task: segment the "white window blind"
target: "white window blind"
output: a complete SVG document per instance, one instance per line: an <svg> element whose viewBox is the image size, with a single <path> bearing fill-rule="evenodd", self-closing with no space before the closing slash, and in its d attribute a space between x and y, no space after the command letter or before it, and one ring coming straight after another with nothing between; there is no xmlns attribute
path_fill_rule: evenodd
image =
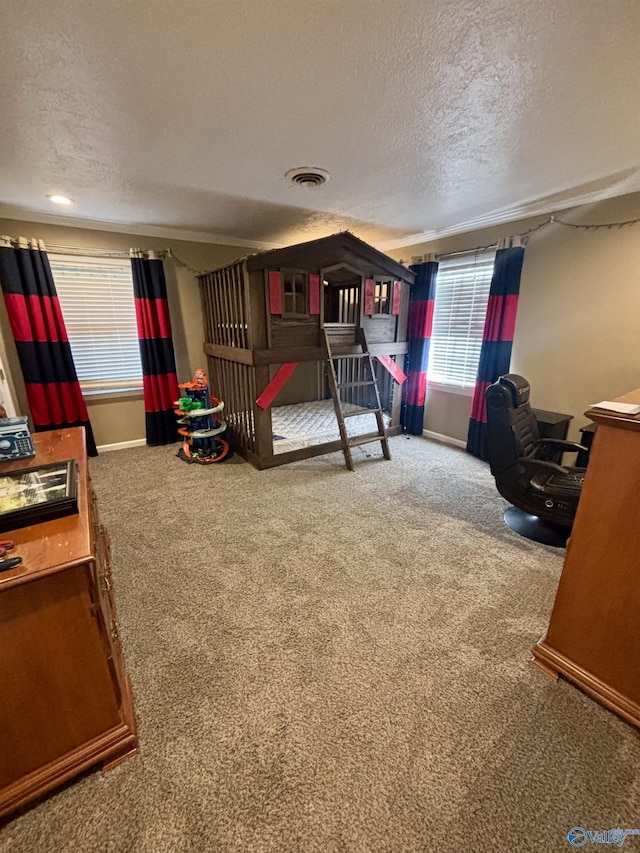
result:
<svg viewBox="0 0 640 853"><path fill-rule="evenodd" d="M489 293L496 252L485 252L474 256L465 255L441 261L437 271L433 328L429 352L428 381L464 388L475 384L484 329Z"/></svg>
<svg viewBox="0 0 640 853"><path fill-rule="evenodd" d="M76 369L82 390L87 392L138 389L142 387L142 372L135 311L131 265L129 259L81 257L50 254L49 259L58 296L68 335Z"/></svg>

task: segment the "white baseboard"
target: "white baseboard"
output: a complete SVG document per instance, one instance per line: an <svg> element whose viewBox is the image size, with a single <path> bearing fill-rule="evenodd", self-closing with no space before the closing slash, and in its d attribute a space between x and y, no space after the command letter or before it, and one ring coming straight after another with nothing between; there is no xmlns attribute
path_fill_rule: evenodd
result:
<svg viewBox="0 0 640 853"><path fill-rule="evenodd" d="M146 439L138 439L127 441L97 446L98 452L105 452L118 450L145 445L146 445Z"/></svg>
<svg viewBox="0 0 640 853"><path fill-rule="evenodd" d="M445 444L451 445L466 450L467 445L465 441L460 440L453 437L441 434L428 430L423 430L423 436Z"/></svg>

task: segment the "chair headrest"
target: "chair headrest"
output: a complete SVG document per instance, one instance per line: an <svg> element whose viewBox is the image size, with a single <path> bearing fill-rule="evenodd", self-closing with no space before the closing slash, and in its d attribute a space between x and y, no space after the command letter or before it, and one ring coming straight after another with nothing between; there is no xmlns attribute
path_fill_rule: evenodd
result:
<svg viewBox="0 0 640 853"><path fill-rule="evenodd" d="M506 374L498 378L498 383L509 393L511 404L516 408L529 402L530 390L530 386L526 379L521 376L514 374Z"/></svg>

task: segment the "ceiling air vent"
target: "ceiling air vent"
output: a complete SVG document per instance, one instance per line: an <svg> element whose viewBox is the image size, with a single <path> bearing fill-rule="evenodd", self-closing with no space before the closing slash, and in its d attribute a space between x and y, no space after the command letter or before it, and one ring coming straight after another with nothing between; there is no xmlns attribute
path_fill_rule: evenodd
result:
<svg viewBox="0 0 640 853"><path fill-rule="evenodd" d="M309 189L315 189L325 184L330 178L330 174L325 170L314 167L302 167L290 170L285 174L285 178L293 185L303 187Z"/></svg>

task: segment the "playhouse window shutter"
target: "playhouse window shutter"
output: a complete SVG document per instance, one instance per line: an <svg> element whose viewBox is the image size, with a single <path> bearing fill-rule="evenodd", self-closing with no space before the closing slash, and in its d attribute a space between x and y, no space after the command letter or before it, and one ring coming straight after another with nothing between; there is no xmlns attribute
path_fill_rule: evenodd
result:
<svg viewBox="0 0 640 853"><path fill-rule="evenodd" d="M320 276L317 274L309 274L309 313L312 315L320 315Z"/></svg>
<svg viewBox="0 0 640 853"><path fill-rule="evenodd" d="M374 311L374 299L375 283L374 279L365 279L364 286L364 314L368 316L372 316Z"/></svg>
<svg viewBox="0 0 640 853"><path fill-rule="evenodd" d="M393 282L392 298L391 315L398 315L400 312L401 298L402 286L401 282L397 280Z"/></svg>
<svg viewBox="0 0 640 853"><path fill-rule="evenodd" d="M49 254L49 259L80 385L84 392L138 389L142 388L142 372L135 309L131 264L129 259L84 257Z"/></svg>
<svg viewBox="0 0 640 853"><path fill-rule="evenodd" d="M280 272L276 270L270 270L268 273L269 295L270 303L270 314L282 314L282 299L281 276Z"/></svg>
<svg viewBox="0 0 640 853"><path fill-rule="evenodd" d="M463 387L475 385L483 336L489 293L495 258L495 252L475 256L468 255L442 260L437 271L433 327L429 354L428 377L429 381Z"/></svg>

